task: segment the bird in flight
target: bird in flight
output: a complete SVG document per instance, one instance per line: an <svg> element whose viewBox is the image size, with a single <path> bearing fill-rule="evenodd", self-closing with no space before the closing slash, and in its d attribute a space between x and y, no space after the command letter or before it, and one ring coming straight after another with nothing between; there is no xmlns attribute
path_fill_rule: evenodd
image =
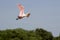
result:
<svg viewBox="0 0 60 40"><path fill-rule="evenodd" d="M24 11L24 6L20 4L18 4L18 8L20 11L20 12L17 18L16 19L16 20L21 19L25 17L29 17L30 15L30 13L29 12L25 14Z"/></svg>

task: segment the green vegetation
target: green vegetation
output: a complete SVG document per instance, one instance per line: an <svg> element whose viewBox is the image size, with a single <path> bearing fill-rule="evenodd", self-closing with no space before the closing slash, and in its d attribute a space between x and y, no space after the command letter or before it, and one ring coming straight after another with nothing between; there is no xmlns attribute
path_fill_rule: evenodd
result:
<svg viewBox="0 0 60 40"><path fill-rule="evenodd" d="M31 31L20 29L12 29L8 30L10 29L6 30L0 30L0 40L59 40L60 38L60 36L56 37L53 37L52 33L45 30L41 28L41 29L36 28L38 29L34 30L29 30Z"/></svg>

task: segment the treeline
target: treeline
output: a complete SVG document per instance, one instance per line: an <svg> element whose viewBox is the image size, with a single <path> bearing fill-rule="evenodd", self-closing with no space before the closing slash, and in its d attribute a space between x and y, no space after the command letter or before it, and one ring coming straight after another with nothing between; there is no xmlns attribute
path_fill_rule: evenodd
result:
<svg viewBox="0 0 60 40"><path fill-rule="evenodd" d="M0 30L0 40L60 40L60 36L58 37L54 37L51 32L49 32L41 28L40 29L38 28L35 30L30 30L18 29L12 29L8 30L10 29L6 30Z"/></svg>

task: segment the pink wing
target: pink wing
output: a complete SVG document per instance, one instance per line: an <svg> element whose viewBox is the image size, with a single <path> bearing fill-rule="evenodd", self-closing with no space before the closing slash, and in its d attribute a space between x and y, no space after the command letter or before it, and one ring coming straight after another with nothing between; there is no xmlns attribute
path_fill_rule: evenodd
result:
<svg viewBox="0 0 60 40"><path fill-rule="evenodd" d="M20 11L19 16L22 16L24 12L24 7L20 4L18 4L18 7Z"/></svg>

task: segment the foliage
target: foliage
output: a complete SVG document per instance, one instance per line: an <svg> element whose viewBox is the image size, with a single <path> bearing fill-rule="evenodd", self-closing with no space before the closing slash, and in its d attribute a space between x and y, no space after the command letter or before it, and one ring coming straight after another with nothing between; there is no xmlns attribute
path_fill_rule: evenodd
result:
<svg viewBox="0 0 60 40"><path fill-rule="evenodd" d="M35 30L31 30L27 31L29 30L17 29L12 29L8 30L10 29L4 30L0 30L0 40L59 40L60 39L60 35L59 37L53 37L51 32L49 32L41 28L40 29L38 28Z"/></svg>

